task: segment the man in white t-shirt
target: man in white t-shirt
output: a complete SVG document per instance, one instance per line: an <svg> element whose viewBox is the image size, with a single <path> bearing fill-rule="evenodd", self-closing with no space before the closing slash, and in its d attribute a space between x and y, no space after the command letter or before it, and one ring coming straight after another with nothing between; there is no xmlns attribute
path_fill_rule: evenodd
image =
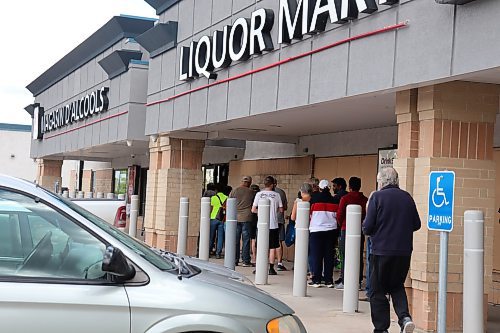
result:
<svg viewBox="0 0 500 333"><path fill-rule="evenodd" d="M283 204L280 196L278 192L273 191L274 183L274 178L271 176L267 176L264 181L265 189L257 193L253 203L252 212L257 213L259 200L265 198L270 200L269 239L269 260L270 266L269 271L269 275L278 275L274 268L274 262L276 254L276 249L279 248L279 237L278 212L284 213Z"/></svg>

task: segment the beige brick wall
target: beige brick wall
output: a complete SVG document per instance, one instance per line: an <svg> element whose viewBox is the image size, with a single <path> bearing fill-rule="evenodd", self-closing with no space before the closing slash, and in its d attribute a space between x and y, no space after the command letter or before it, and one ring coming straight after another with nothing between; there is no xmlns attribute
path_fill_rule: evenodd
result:
<svg viewBox="0 0 500 333"><path fill-rule="evenodd" d="M62 164L62 160L51 160L37 159L37 184L42 187L51 191L54 191L54 185L57 180L60 187L62 184L62 178L61 174Z"/></svg>

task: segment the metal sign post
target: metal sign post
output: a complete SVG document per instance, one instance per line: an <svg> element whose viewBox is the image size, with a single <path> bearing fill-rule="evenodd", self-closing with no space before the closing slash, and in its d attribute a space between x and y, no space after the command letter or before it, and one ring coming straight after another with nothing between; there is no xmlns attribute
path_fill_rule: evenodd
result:
<svg viewBox="0 0 500 333"><path fill-rule="evenodd" d="M454 189L455 187L455 173L452 171L442 171L440 172L431 172L429 176L428 218L427 221L427 226L429 230L435 230L440 231L439 281L438 298L438 333L446 333L446 313L448 258L448 237L453 228Z"/></svg>

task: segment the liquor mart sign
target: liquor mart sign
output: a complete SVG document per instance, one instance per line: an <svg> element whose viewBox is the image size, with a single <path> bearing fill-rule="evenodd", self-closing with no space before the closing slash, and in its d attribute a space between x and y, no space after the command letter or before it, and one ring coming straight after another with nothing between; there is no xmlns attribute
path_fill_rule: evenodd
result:
<svg viewBox="0 0 500 333"><path fill-rule="evenodd" d="M94 115L108 110L109 102L107 95L109 90L109 87L103 87L84 96L48 113L44 112L44 108L38 105L35 106L33 114L33 140L42 140L44 134L61 128L93 116Z"/></svg>
<svg viewBox="0 0 500 333"><path fill-rule="evenodd" d="M250 18L237 18L232 25L225 26L222 31L218 30L214 31L212 36L203 36L197 42L193 41L189 46L180 47L180 67L179 80L186 80L198 77L202 75L209 79L217 79L216 69L228 67L234 61L245 61L252 55L273 50L274 46L271 36L271 30L274 26L275 16L273 10L261 8L253 12ZM397 0L279 0L279 23L278 44L289 43L294 39L302 39L305 34L316 34L325 30L327 22L343 24L358 18L359 13L366 13L370 14L378 10L378 5L393 5L399 1Z"/></svg>

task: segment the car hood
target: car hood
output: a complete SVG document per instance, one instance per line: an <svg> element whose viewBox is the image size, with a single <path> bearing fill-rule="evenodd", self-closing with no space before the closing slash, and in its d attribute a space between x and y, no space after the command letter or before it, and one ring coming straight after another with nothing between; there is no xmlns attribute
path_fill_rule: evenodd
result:
<svg viewBox="0 0 500 333"><path fill-rule="evenodd" d="M295 313L292 309L266 292L254 286L252 282L242 274L223 266L194 258L190 257L184 257L187 263L191 265L196 266L202 270L201 273L190 278L202 282L234 292L251 298L269 306L284 315Z"/></svg>

